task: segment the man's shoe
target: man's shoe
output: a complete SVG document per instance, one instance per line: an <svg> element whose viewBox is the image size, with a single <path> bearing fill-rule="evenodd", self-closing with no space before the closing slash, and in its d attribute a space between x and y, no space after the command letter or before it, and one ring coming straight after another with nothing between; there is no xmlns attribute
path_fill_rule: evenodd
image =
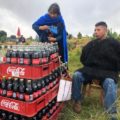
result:
<svg viewBox="0 0 120 120"><path fill-rule="evenodd" d="M73 106L73 108L74 112L79 113L81 112L81 102L79 101L74 101Z"/></svg>
<svg viewBox="0 0 120 120"><path fill-rule="evenodd" d="M117 114L110 114L110 120L119 120L117 118Z"/></svg>

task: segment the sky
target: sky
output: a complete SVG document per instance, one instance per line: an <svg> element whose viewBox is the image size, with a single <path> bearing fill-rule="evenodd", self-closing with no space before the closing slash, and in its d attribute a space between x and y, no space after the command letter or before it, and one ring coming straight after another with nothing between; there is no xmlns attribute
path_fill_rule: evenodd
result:
<svg viewBox="0 0 120 120"><path fill-rule="evenodd" d="M63 17L65 21L67 31L75 36L77 36L78 32L80 32L84 35L92 35L94 31L94 24L100 21L105 21L108 25L109 28L112 28L112 30L120 34L120 0L72 0L0 0L0 30L4 30L7 32L8 36L12 35L16 35L16 33L19 26L22 34L26 37L33 36L34 38L36 34L32 28L32 25L38 18L46 13L50 5L55 2L59 4L61 11Z"/></svg>

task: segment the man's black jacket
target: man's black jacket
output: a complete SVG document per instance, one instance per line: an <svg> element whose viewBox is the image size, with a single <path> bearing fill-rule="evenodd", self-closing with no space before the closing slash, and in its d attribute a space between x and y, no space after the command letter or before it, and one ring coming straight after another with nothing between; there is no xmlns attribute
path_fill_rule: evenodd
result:
<svg viewBox="0 0 120 120"><path fill-rule="evenodd" d="M106 78L111 78L115 80L116 83L118 79L118 71L120 71L120 43L116 40L112 38L105 38L107 39L101 40L97 39L90 42L83 48L81 58L80 56L80 60L84 66L83 68L79 69L82 72L87 75L89 75L96 79L100 79L101 81L101 82Z"/></svg>

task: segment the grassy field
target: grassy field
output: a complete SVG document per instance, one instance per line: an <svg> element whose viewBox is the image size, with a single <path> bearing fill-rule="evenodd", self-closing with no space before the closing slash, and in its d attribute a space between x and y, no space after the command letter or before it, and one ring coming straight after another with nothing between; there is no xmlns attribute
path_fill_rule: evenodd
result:
<svg viewBox="0 0 120 120"><path fill-rule="evenodd" d="M65 106L62 112L61 112L59 120L108 120L108 118L109 118L104 110L104 109L103 105L100 104L99 95L98 93L101 91L94 89L90 97L86 96L82 104L82 110L80 114L77 114L73 112L72 107L72 101L69 101L65 102ZM75 47L72 46L73 48L69 50L69 69L71 75L76 69L77 69L83 66L82 65L80 62L80 56L82 47L80 46L84 46L84 40L79 41L77 43L77 47L73 46ZM118 110L119 112L120 106L119 108L120 104L120 99L119 99L115 102L117 102ZM117 115L118 119L119 120L120 120L120 114ZM71 40L69 44L71 43L72 45L73 41L74 40ZM85 39L85 44L87 43ZM118 93L118 97L120 97L119 95ZM75 40L74 42L76 42Z"/></svg>

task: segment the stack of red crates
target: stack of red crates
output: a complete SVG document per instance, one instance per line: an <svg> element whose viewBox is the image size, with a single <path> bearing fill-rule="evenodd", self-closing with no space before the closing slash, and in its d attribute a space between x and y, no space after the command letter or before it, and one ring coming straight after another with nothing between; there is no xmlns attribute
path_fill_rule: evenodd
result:
<svg viewBox="0 0 120 120"><path fill-rule="evenodd" d="M31 102L22 101L13 99L11 98L0 96L0 110L4 110L13 113L23 116L30 117L30 118L34 116L41 110L48 105L50 101L51 101L57 96L59 85L59 83L56 84L56 85L45 94ZM1 76L14 77L22 78L26 79L30 79L33 80L42 78L48 75L53 71L59 67L60 67L60 64L59 57L55 57L49 61L49 63L36 66L14 64L10 64L2 63L0 65L0 72ZM63 106L63 104L60 104L56 111L55 111L49 119L50 120L57 120L57 117L61 110L62 110ZM47 118L43 118L42 120L48 120ZM60 77L57 79L60 80Z"/></svg>

